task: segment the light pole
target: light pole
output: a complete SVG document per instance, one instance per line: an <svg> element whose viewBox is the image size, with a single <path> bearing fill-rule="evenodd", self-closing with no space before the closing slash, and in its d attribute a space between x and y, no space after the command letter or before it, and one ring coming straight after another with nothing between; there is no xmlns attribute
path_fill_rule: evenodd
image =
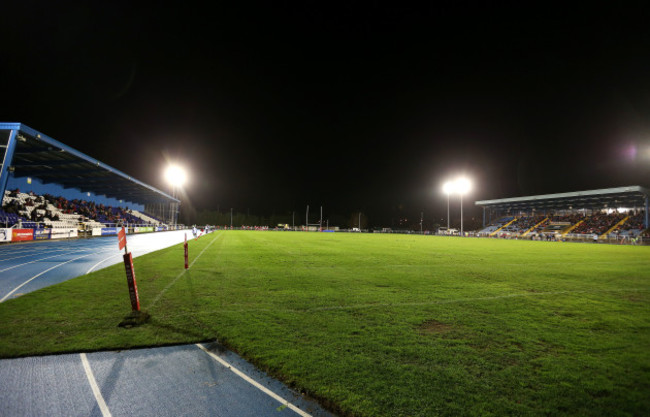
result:
<svg viewBox="0 0 650 417"><path fill-rule="evenodd" d="M423 233L423 212L421 212L420 227L420 231L422 235Z"/></svg>
<svg viewBox="0 0 650 417"><path fill-rule="evenodd" d="M443 186L443 191L447 196L447 233L449 233L450 227L450 194L454 192L455 190L455 182L453 181L447 181Z"/></svg>
<svg viewBox="0 0 650 417"><path fill-rule="evenodd" d="M460 194L460 209L461 213L460 226L460 235L463 236L464 235L463 212L463 196L470 191L471 187L471 182L466 178L462 177L452 181L447 181L443 186L443 191L447 196L447 207L448 205L447 216L448 224L447 229L449 232L450 228L450 212L449 206L450 194L455 193Z"/></svg>
<svg viewBox="0 0 650 417"><path fill-rule="evenodd" d="M181 188L187 179L187 175L184 169L177 165L169 165L166 170L164 175L166 180L171 186L172 193L172 197L176 199L176 190ZM170 210L171 214L170 222L174 227L176 224L176 220L178 212L177 202L170 203Z"/></svg>
<svg viewBox="0 0 650 417"><path fill-rule="evenodd" d="M460 229L461 236L464 236L463 219L463 195L470 191L471 185L470 181L465 178L461 178L456 181L455 189L457 193L460 194L461 212L461 231Z"/></svg>

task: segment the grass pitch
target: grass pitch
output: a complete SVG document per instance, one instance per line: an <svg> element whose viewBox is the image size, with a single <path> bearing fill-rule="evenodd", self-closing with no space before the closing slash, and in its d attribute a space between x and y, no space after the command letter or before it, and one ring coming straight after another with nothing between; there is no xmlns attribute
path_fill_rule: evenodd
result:
<svg viewBox="0 0 650 417"><path fill-rule="evenodd" d="M270 373L316 398L338 413L357 416L508 415L650 415L650 247L454 238L424 236L230 231L210 234L190 243L190 269L184 273L182 245L134 259L141 304L152 317L148 323L128 330L117 326L130 309L123 267L118 265L0 304L0 357L185 343L217 339Z"/></svg>

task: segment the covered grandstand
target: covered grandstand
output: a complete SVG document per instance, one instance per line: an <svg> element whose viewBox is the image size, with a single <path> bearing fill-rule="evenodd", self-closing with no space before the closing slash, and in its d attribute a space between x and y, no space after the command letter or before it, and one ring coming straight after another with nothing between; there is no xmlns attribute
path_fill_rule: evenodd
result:
<svg viewBox="0 0 650 417"><path fill-rule="evenodd" d="M640 186L621 187L576 192L476 201L475 205L483 207L483 228L479 233L484 236L523 237L531 237L540 236L548 238L581 238L631 240L648 235L649 223L648 209L650 196L650 190Z"/></svg>
<svg viewBox="0 0 650 417"><path fill-rule="evenodd" d="M0 219L6 227L25 227L24 223L34 220L37 211L40 218L47 215L43 222L27 225L36 229L40 227L49 228L68 227L72 224L81 223L90 228L113 226L126 223L138 226L175 227L180 205L179 200L126 174L20 123L0 123L0 192L5 210L0 210Z"/></svg>

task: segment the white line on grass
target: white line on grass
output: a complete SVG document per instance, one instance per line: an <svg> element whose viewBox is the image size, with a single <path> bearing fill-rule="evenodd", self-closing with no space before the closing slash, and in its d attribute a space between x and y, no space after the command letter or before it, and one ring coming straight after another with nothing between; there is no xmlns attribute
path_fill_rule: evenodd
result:
<svg viewBox="0 0 650 417"><path fill-rule="evenodd" d="M95 253L92 253L84 255L69 260L56 265L44 271L43 271L27 280L15 288L7 294L1 299L0 298L0 303L4 302L6 299L19 289L28 283L40 276L60 266L68 263L88 256L95 255Z"/></svg>
<svg viewBox="0 0 650 417"><path fill-rule="evenodd" d="M185 273L185 272L189 270L199 258L217 239L223 235L223 233L220 233L204 248L188 266L188 269L184 269L178 276L165 287L163 289L154 299L148 307L150 309L157 303L164 293L180 279Z"/></svg>
<svg viewBox="0 0 650 417"><path fill-rule="evenodd" d="M89 363L85 354L86 353L81 353L80 355L83 366L90 385L98 405L102 413L103 417L112 417L112 416L104 400L100 390L98 386Z"/></svg>
<svg viewBox="0 0 650 417"><path fill-rule="evenodd" d="M208 350L201 344L197 344L195 345L209 355L218 362L249 383L274 399L292 410L303 417L311 417L311 415L296 406L267 388L257 382L231 364L221 358Z"/></svg>
<svg viewBox="0 0 650 417"><path fill-rule="evenodd" d="M299 309L280 308L276 306L272 308L243 308L239 309L227 308L220 308L219 312L258 312L281 311L297 313L306 313L324 311L360 309L395 307L412 307L436 305L470 302L487 301L510 298L536 297L540 296L582 294L592 294L612 292L618 293L623 292L647 292L650 290L642 289L613 289L609 290L582 290L553 292L535 293L521 293L497 296L443 300L430 301L424 302L396 303L356 304L350 305L328 306ZM193 312L169 315L163 315L158 318L189 316L201 316L201 313ZM204 314L212 315L215 313L209 312Z"/></svg>
<svg viewBox="0 0 650 417"><path fill-rule="evenodd" d="M610 290L580 290L568 291L546 292L541 292L519 293L496 296L469 298L442 300L438 300L426 302L388 303L364 304L316 307L303 310L307 312L312 311L345 310L346 309L359 309L379 307L397 307L420 306L458 303L480 301L487 301L511 298L518 298L557 295L579 294L608 292L631 292L646 291L642 289L614 289Z"/></svg>

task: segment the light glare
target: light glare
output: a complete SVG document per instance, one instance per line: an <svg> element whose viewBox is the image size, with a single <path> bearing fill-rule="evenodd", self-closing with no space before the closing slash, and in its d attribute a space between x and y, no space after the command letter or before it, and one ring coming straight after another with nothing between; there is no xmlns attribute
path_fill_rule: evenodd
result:
<svg viewBox="0 0 650 417"><path fill-rule="evenodd" d="M466 178L461 178L456 181L456 192L462 195L463 195L469 192L471 188L471 184L469 180Z"/></svg>
<svg viewBox="0 0 650 417"><path fill-rule="evenodd" d="M175 165L170 165L167 169L165 173L165 179L174 187L180 187L186 182L187 178L186 173L184 169L180 167Z"/></svg>
<svg viewBox="0 0 650 417"><path fill-rule="evenodd" d="M463 177L452 181L448 181L443 184L443 192L448 195L453 194L458 194L463 195L468 193L471 189L471 183L468 179Z"/></svg>

